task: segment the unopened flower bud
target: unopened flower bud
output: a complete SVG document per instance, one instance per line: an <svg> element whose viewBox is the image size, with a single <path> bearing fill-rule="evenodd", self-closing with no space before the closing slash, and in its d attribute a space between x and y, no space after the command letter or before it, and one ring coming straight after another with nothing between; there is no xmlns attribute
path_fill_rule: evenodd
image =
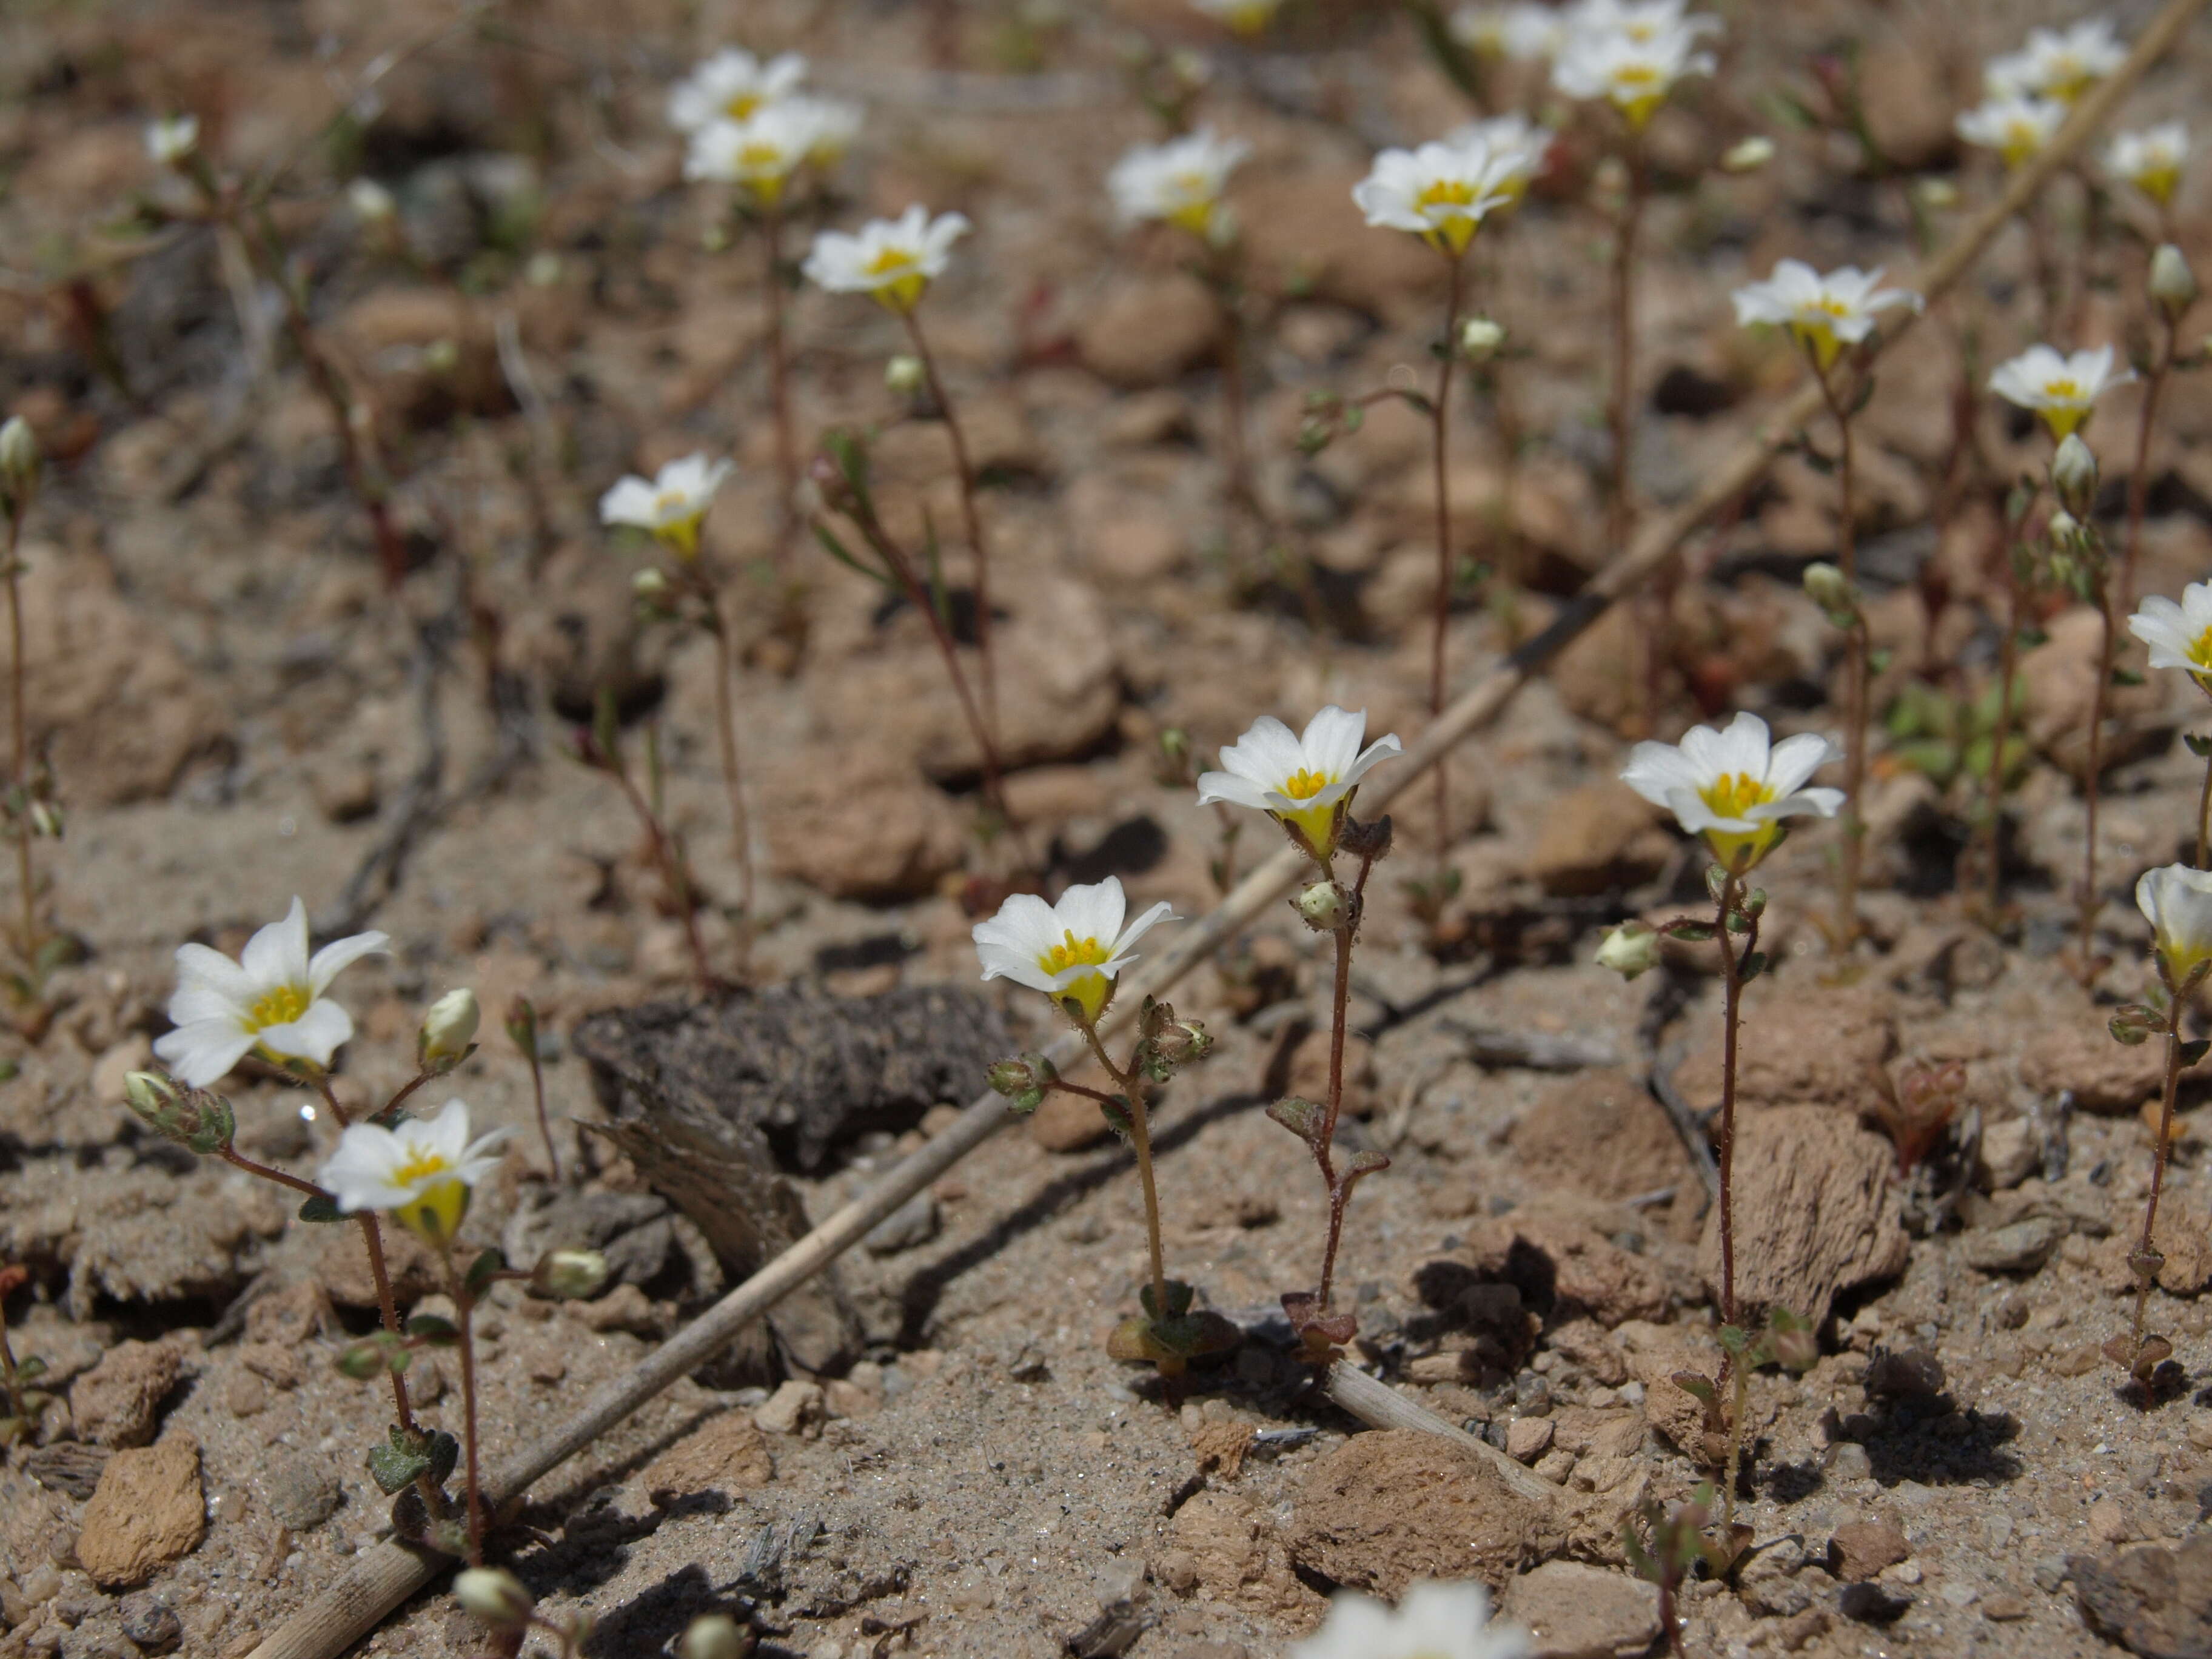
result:
<svg viewBox="0 0 2212 1659"><path fill-rule="evenodd" d="M1632 980L1658 963L1661 941L1656 931L1639 921L1624 922L1607 933L1595 957L1597 964L1620 973L1626 980Z"/></svg>
<svg viewBox="0 0 2212 1659"><path fill-rule="evenodd" d="M2079 542L2081 536L2081 524L2071 513L2063 508L2052 514L2047 525L2047 534L2052 547L2062 550L2070 549Z"/></svg>
<svg viewBox="0 0 2212 1659"><path fill-rule="evenodd" d="M160 165L180 168L196 151L200 124L195 116L185 115L154 121L146 129L145 143L149 157Z"/></svg>
<svg viewBox="0 0 2212 1659"><path fill-rule="evenodd" d="M527 1624L534 1611L534 1602L523 1584L514 1575L501 1569L469 1568L458 1574L453 1581L453 1595L465 1611L494 1627L517 1629Z"/></svg>
<svg viewBox="0 0 2212 1659"><path fill-rule="evenodd" d="M887 362L884 373L884 384L887 390L897 396L910 396L921 389L926 380L926 368L920 357L908 354L893 356Z"/></svg>
<svg viewBox="0 0 2212 1659"><path fill-rule="evenodd" d="M27 419L17 414L0 425L0 505L11 515L18 515L28 506L39 483L42 459L37 439Z"/></svg>
<svg viewBox="0 0 2212 1659"><path fill-rule="evenodd" d="M1805 592L1838 627L1848 627L1856 620L1858 612L1857 596L1853 586L1836 565L1820 561L1808 566L1801 578Z"/></svg>
<svg viewBox="0 0 2212 1659"><path fill-rule="evenodd" d="M2099 466L2094 454L2077 433L2069 433L2059 444L2051 465L2051 480L2065 510L2077 517L2087 515L2094 502L2099 480Z"/></svg>
<svg viewBox="0 0 2212 1659"><path fill-rule="evenodd" d="M1469 318L1462 326L1459 343L1461 352L1469 362L1479 363L1486 360L1498 349L1506 337L1504 326L1486 317Z"/></svg>
<svg viewBox="0 0 2212 1659"><path fill-rule="evenodd" d="M228 1100L210 1091L187 1088L163 1073L135 1071L125 1077L126 1100L130 1108L152 1131L198 1153L210 1154L230 1145L234 1134L234 1115Z"/></svg>
<svg viewBox="0 0 2212 1659"><path fill-rule="evenodd" d="M1923 208L1932 210L1943 210L1955 206L1960 199L1956 185L1946 179L1928 178L1918 182L1913 189Z"/></svg>
<svg viewBox="0 0 2212 1659"><path fill-rule="evenodd" d="M1739 141L1723 154L1719 164L1723 171L1732 173L1745 173L1757 170L1771 160L1776 153L1776 146L1771 139L1763 135L1753 135Z"/></svg>
<svg viewBox="0 0 2212 1659"><path fill-rule="evenodd" d="M471 1053L480 1018L479 1005L471 988L459 988L440 998L426 1012L418 1034L418 1061L423 1069L441 1073L451 1070Z"/></svg>
<svg viewBox="0 0 2212 1659"><path fill-rule="evenodd" d="M633 597L637 603L655 610L665 608L670 599L671 585L665 574L657 567L647 566L640 569L633 575Z"/></svg>
<svg viewBox="0 0 2212 1659"><path fill-rule="evenodd" d="M1349 896L1340 886L1333 881L1324 881L1311 884L1301 891L1293 902L1294 906L1308 926L1318 932L1335 932L1342 926L1349 909Z"/></svg>
<svg viewBox="0 0 2212 1659"><path fill-rule="evenodd" d="M1030 1054L1001 1060L991 1066L987 1073L988 1086L1007 1099L1011 1109L1022 1115L1036 1110L1057 1071L1042 1054Z"/></svg>
<svg viewBox="0 0 2212 1659"><path fill-rule="evenodd" d="M540 1258L532 1273L533 1286L550 1297L569 1300L580 1300L593 1297L605 1283L610 1272L606 1256L596 1250L573 1248L549 1250Z"/></svg>
<svg viewBox="0 0 2212 1659"><path fill-rule="evenodd" d="M2148 292L2166 313L2170 320L2177 321L2199 295L2198 285L2190 264L2179 246L2168 242L2157 247L2151 259L2148 277Z"/></svg>
<svg viewBox="0 0 2212 1659"><path fill-rule="evenodd" d="M355 179L347 188L348 203L357 220L368 224L382 224L392 219L397 212L396 198L388 188L374 179L364 176Z"/></svg>
<svg viewBox="0 0 2212 1659"><path fill-rule="evenodd" d="M537 1053L537 1017L534 1006L527 997L517 995L510 1002L503 1016L504 1029L510 1040L528 1056Z"/></svg>
<svg viewBox="0 0 2212 1659"><path fill-rule="evenodd" d="M678 1659L743 1659L749 1649L745 1633L727 1614L714 1613L699 1616L691 1621L678 1641L676 1650Z"/></svg>

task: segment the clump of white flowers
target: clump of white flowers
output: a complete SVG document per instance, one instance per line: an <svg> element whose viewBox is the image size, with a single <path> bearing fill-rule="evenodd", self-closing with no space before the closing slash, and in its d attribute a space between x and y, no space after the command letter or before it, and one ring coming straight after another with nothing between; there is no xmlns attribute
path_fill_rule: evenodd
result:
<svg viewBox="0 0 2212 1659"><path fill-rule="evenodd" d="M1580 100L1608 101L1620 110L1632 130L1641 130L1680 82L1692 76L1710 76L1717 66L1714 55L1698 44L1704 36L1719 32L1720 20L1705 15L1683 15L1680 5L1638 6L1624 3L1579 8L1553 66L1553 85L1565 96Z"/></svg>
<svg viewBox="0 0 2212 1659"><path fill-rule="evenodd" d="M2022 49L1990 60L1984 67L1984 88L1992 97L2026 95L2039 96L2070 104L2099 82L2115 73L2126 57L2126 48L2114 37L2109 20L2094 16L2062 29L2034 27Z"/></svg>
<svg viewBox="0 0 2212 1659"><path fill-rule="evenodd" d="M198 149L200 127L198 117L187 114L158 119L149 124L145 131L145 147L149 159L164 167L180 167Z"/></svg>
<svg viewBox="0 0 2212 1659"><path fill-rule="evenodd" d="M1240 139L1221 137L1210 125L1160 144L1133 147L1117 161L1108 174L1107 187L1118 216L1126 223L1160 221L1172 223L1207 241L1218 240L1224 216L1223 198L1231 173L1250 155L1250 144Z"/></svg>
<svg viewBox="0 0 2212 1659"><path fill-rule="evenodd" d="M1481 143L1431 142L1413 149L1389 148L1376 154L1368 175L1353 187L1352 197L1370 225L1411 232L1455 259L1467 250L1485 217L1516 199L1510 183L1516 174L1525 186L1527 173L1520 170L1519 156L1501 161Z"/></svg>
<svg viewBox="0 0 2212 1659"><path fill-rule="evenodd" d="M456 1237L473 1188L496 1166L511 1131L502 1128L471 1139L468 1107L453 1097L433 1120L408 1120L392 1130L367 1121L347 1126L320 1178L343 1215L371 1211L384 1212L434 1249L448 1247Z"/></svg>
<svg viewBox="0 0 2212 1659"><path fill-rule="evenodd" d="M799 54L787 52L765 61L740 48L726 48L702 61L690 75L671 89L667 107L669 124L685 134L698 132L716 121L743 122L763 106L785 100L799 93L807 74L807 61Z"/></svg>
<svg viewBox="0 0 2212 1659"><path fill-rule="evenodd" d="M1840 750L1825 737L1804 732L1773 744L1767 724L1755 714L1742 711L1725 730L1694 726L1677 744L1648 741L1637 744L1621 780L1642 797L1672 811L1683 830L1703 838L1721 866L1733 875L1743 876L1775 849L1784 836L1787 818L1801 816L1832 817L1844 802L1842 791L1810 786L1810 779L1823 766L1843 757Z"/></svg>

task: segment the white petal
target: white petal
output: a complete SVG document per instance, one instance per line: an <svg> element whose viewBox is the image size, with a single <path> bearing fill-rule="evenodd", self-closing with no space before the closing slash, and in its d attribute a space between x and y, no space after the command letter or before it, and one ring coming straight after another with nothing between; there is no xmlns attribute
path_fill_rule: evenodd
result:
<svg viewBox="0 0 2212 1659"><path fill-rule="evenodd" d="M346 1010L332 1000L322 999L313 1001L295 1021L267 1026L254 1034L254 1039L276 1054L311 1060L319 1066L327 1066L338 1048L352 1037L354 1027Z"/></svg>
<svg viewBox="0 0 2212 1659"><path fill-rule="evenodd" d="M1844 758L1843 751L1829 739L1816 733L1802 733L1786 738L1771 749L1764 775L1767 785L1779 795L1794 793L1822 766Z"/></svg>
<svg viewBox="0 0 2212 1659"><path fill-rule="evenodd" d="M1226 771L1209 771L1200 775L1197 781L1198 800L1202 805L1219 803L1263 810L1268 807L1268 791L1252 781Z"/></svg>
<svg viewBox="0 0 2212 1659"><path fill-rule="evenodd" d="M368 956L388 951L389 936L378 930L337 939L314 953L308 963L306 981L313 995L319 998L343 968Z"/></svg>
<svg viewBox="0 0 2212 1659"><path fill-rule="evenodd" d="M1112 955L1120 959L1146 933L1160 921L1177 920L1170 903L1164 901L1155 904L1130 923L1114 944Z"/></svg>
<svg viewBox="0 0 2212 1659"><path fill-rule="evenodd" d="M253 1047L255 1037L243 1031L234 1019L205 1019L183 1025L155 1040L152 1050L179 1079L192 1088L206 1088L222 1079Z"/></svg>
<svg viewBox="0 0 2212 1659"><path fill-rule="evenodd" d="M295 896L285 917L257 931L246 945L240 963L257 988L264 990L282 986L302 986L307 981L309 964L307 919L302 901Z"/></svg>
<svg viewBox="0 0 2212 1659"><path fill-rule="evenodd" d="M1395 732L1379 738L1358 756L1346 770L1341 781L1348 787L1356 784L1377 764L1402 753L1402 748Z"/></svg>
<svg viewBox="0 0 2212 1659"><path fill-rule="evenodd" d="M1364 710L1348 711L1334 704L1326 705L1311 717L1299 739L1303 766L1320 776L1334 780L1341 779L1357 758L1367 721Z"/></svg>
<svg viewBox="0 0 2212 1659"><path fill-rule="evenodd" d="M1127 908L1126 896L1118 877L1109 876L1097 884L1070 885L1054 908L1059 927L1073 933L1077 939L1094 939L1109 946L1121 931Z"/></svg>

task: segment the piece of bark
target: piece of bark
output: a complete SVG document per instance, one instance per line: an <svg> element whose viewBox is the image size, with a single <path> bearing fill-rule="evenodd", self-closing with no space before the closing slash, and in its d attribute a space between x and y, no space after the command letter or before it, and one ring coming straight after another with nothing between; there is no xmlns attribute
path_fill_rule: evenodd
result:
<svg viewBox="0 0 2212 1659"><path fill-rule="evenodd" d="M979 996L950 988L919 988L849 999L780 988L701 1006L665 1002L590 1015L576 1027L573 1047L591 1064L595 1092L611 1121L605 1130L650 1184L702 1229L730 1282L744 1280L804 1235L810 1225L799 1194L779 1171L776 1146L780 1140L805 1168L816 1167L831 1147L871 1128L908 1128L938 1099L964 1095L1009 1048L993 1008ZM768 1320L779 1344L806 1371L835 1370L859 1352L861 1329L832 1271L784 1300Z"/></svg>

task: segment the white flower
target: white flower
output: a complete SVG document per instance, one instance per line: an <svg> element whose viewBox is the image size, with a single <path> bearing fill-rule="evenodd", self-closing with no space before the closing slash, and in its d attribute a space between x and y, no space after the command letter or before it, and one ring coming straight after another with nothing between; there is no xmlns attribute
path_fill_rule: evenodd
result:
<svg viewBox="0 0 2212 1659"><path fill-rule="evenodd" d="M1203 238L1209 235L1230 173L1250 154L1250 145L1242 140L1219 138L1211 126L1201 126L1191 133L1159 145L1135 147L1123 155L1109 173L1107 185L1118 216L1126 223L1164 219Z"/></svg>
<svg viewBox="0 0 2212 1659"><path fill-rule="evenodd" d="M1328 1617L1318 1633L1290 1649L1291 1659L1521 1659L1531 1650L1527 1634L1515 1626L1490 1624L1488 1595L1481 1584L1419 1583L1410 1587L1395 1611L1385 1602L1356 1592L1340 1591L1332 1600Z"/></svg>
<svg viewBox="0 0 2212 1659"><path fill-rule="evenodd" d="M913 204L897 221L877 220L866 223L856 235L826 230L818 233L803 267L804 274L828 292L870 294L890 309L902 313L911 310L928 284L946 269L952 243L970 228L969 219L956 211L932 218L926 208Z"/></svg>
<svg viewBox="0 0 2212 1659"><path fill-rule="evenodd" d="M2109 21L2096 17L2081 21L2062 31L2044 27L2033 29L2024 49L1991 60L1984 68L1984 87L1990 95L2037 94L2071 103L2092 85L2112 74L2124 60L2127 50L2113 35Z"/></svg>
<svg viewBox="0 0 2212 1659"><path fill-rule="evenodd" d="M331 1193L342 1213L382 1210L434 1247L449 1243L457 1232L469 1200L469 1190L498 1164L500 1147L512 1132L502 1128L470 1141L468 1107L455 1097L433 1120L404 1120L395 1131L368 1121L349 1125L320 1174L320 1183Z"/></svg>
<svg viewBox="0 0 2212 1659"><path fill-rule="evenodd" d="M1565 15L1549 6L1525 0L1523 3L1468 5L1458 8L1450 19L1452 34L1461 44L1476 52L1521 62L1553 58L1562 49L1565 38Z"/></svg>
<svg viewBox="0 0 2212 1659"><path fill-rule="evenodd" d="M2184 587L2180 604L2160 595L2147 596L2128 622L2129 632L2149 647L2148 666L2154 669L2174 668L2190 673L2208 693L2212 693L2212 583L2191 583Z"/></svg>
<svg viewBox="0 0 2212 1659"><path fill-rule="evenodd" d="M697 132L715 120L743 121L762 106L794 94L807 73L806 60L799 54L786 52L763 63L749 52L730 47L708 57L671 91L666 111L672 126L686 134Z"/></svg>
<svg viewBox="0 0 2212 1659"><path fill-rule="evenodd" d="M2138 879L2136 902L2154 930L2154 945L2174 984L2179 985L2212 955L2212 872L2179 864L2151 869Z"/></svg>
<svg viewBox="0 0 2212 1659"><path fill-rule="evenodd" d="M653 481L634 475L625 476L602 496L599 507L603 524L624 525L648 530L687 558L696 553L701 525L718 489L732 468L728 459L712 461L702 452L665 465Z"/></svg>
<svg viewBox="0 0 2212 1659"><path fill-rule="evenodd" d="M1820 766L1842 757L1842 750L1824 737L1808 732L1771 745L1769 728L1761 718L1744 711L1724 731L1693 726L1677 744L1647 741L1636 744L1621 779L1644 799L1671 810L1686 832L1704 836L1719 861L1741 875L1779 843L1784 817L1808 814L1832 817L1844 801L1841 790L1804 787Z"/></svg>
<svg viewBox="0 0 2212 1659"><path fill-rule="evenodd" d="M2014 166L2041 153L2067 116L2067 105L2057 100L2030 94L2008 94L1990 97L1981 105L1960 115L1954 123L1957 134L1969 143L1999 151L2008 166Z"/></svg>
<svg viewBox="0 0 2212 1659"><path fill-rule="evenodd" d="M1723 27L1721 19L1708 14L1685 15L1686 0L1578 0L1561 15L1561 27L1567 37L1613 32L1638 41L1648 41L1674 30L1686 30L1693 35L1720 33Z"/></svg>
<svg viewBox="0 0 2212 1659"><path fill-rule="evenodd" d="M2062 440L2087 420L2097 398L2106 391L2136 379L2132 370L2112 374L2113 349L2109 345L2063 356L2048 345L2039 343L1997 367L1989 381L1991 390L2014 404L2039 413L2056 440Z"/></svg>
<svg viewBox="0 0 2212 1659"><path fill-rule="evenodd" d="M1516 201L1542 171L1554 137L1553 133L1516 112L1464 125L1447 136L1445 143L1486 152L1489 159L1488 183Z"/></svg>
<svg viewBox="0 0 2212 1659"><path fill-rule="evenodd" d="M1196 781L1200 804L1224 803L1261 809L1297 832L1313 852L1325 859L1334 852L1344 816L1364 775L1380 762L1402 752L1398 738L1389 733L1362 750L1367 715L1329 704L1316 714L1299 735L1270 715L1260 717L1236 744L1219 751L1221 770L1203 773Z"/></svg>
<svg viewBox="0 0 2212 1659"><path fill-rule="evenodd" d="M1243 34L1255 34L1264 30L1279 8L1282 0L1188 0L1194 9Z"/></svg>
<svg viewBox="0 0 2212 1659"><path fill-rule="evenodd" d="M1113 992L1112 982L1133 957L1129 948L1159 921L1175 919L1170 904L1159 902L1123 927L1127 901L1118 878L1109 877L1099 884L1071 885L1054 904L1032 894L1013 894L1006 899L994 917L974 926L972 934L987 981L1000 976L1043 992L1058 1002L1073 999L1087 1023L1095 1023Z"/></svg>
<svg viewBox="0 0 2212 1659"><path fill-rule="evenodd" d="M760 105L742 120L714 119L692 135L684 169L686 179L726 182L744 187L765 204L774 205L798 169L810 164L823 165L841 155L858 130L859 112L850 105L819 99L793 96Z"/></svg>
<svg viewBox="0 0 2212 1659"><path fill-rule="evenodd" d="M194 152L198 143L200 125L196 117L190 114L154 120L145 130L144 141L148 155L157 165L177 167Z"/></svg>
<svg viewBox="0 0 2212 1659"><path fill-rule="evenodd" d="M389 222L397 212L396 198L388 188L374 179L362 175L353 179L347 187L348 203L356 218L364 223L374 224Z"/></svg>
<svg viewBox="0 0 2212 1659"><path fill-rule="evenodd" d="M389 937L378 931L336 940L309 956L307 915L296 896L286 917L254 933L238 963L205 945L186 943L177 951L178 987L167 1007L168 1017L177 1028L155 1042L154 1051L180 1081L198 1089L220 1081L246 1054L258 1050L275 1060L302 1060L322 1067L352 1036L354 1026L345 1010L325 994L339 971L364 956L386 951Z"/></svg>
<svg viewBox="0 0 2212 1659"><path fill-rule="evenodd" d="M1355 185L1352 194L1369 225L1410 231L1455 258L1468 246L1484 216L1511 202L1504 172L1485 148L1432 141L1414 150L1386 148L1375 157L1370 173Z"/></svg>
<svg viewBox="0 0 2212 1659"><path fill-rule="evenodd" d="M2129 182L2161 205L2170 204L2188 153L2188 132L2183 122L2172 121L2140 131L2122 132L2114 137L2107 149L2105 165L2112 174Z"/></svg>
<svg viewBox="0 0 2212 1659"><path fill-rule="evenodd" d="M1584 100L1607 99L1620 109L1632 127L1641 128L1680 80L1689 75L1711 75L1717 64L1711 53L1697 49L1697 40L1714 19L1693 17L1640 33L1626 27L1570 30L1565 47L1554 64L1552 83L1566 96Z"/></svg>
<svg viewBox="0 0 2212 1659"><path fill-rule="evenodd" d="M1800 260L1784 258L1778 262L1769 279L1735 290L1732 297L1739 325L1767 325L1788 327L1814 356L1822 370L1831 366L1844 345L1858 343L1873 332L1879 311L1900 304L1919 307L1919 296L1900 289L1877 290L1884 271L1880 268L1867 273L1850 265L1823 276Z"/></svg>

